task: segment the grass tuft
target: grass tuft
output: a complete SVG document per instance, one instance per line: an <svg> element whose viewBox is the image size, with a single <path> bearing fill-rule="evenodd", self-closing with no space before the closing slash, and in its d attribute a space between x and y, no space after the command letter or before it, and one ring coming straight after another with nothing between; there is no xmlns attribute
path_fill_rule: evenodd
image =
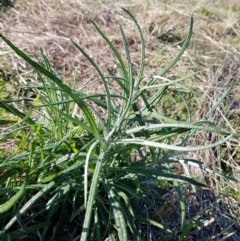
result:
<svg viewBox="0 0 240 241"><path fill-rule="evenodd" d="M133 64L130 47L123 26L118 25L124 52L120 52L114 44L93 20L92 25L103 39L115 58L116 71L108 69L106 73L102 71L99 65L77 42L72 40L73 45L85 57L97 74L97 80L104 86L104 93L87 94L68 86L52 67L46 55L41 51L42 61L36 61L17 47L7 38L0 33L0 38L20 57L37 71L38 83L25 86L33 90L34 95L28 99L28 105L6 99L0 100L0 107L15 116L17 121L13 124L10 120L4 123L5 132L1 136L1 142L11 137L16 143L16 149L1 156L0 164L1 178L0 237L4 240L10 239L69 240L151 240L152 236L160 240L185 240L193 236L197 240L215 237L210 231L224 219L221 207L223 204L208 187L206 176L211 175L217 178L237 182L236 178L210 169L198 160L189 157L188 153L226 145L231 137L238 139L239 135L210 121L211 117L227 97L233 85L226 89L203 117L193 121L190 105L184 96L186 92L184 81L188 78L180 76L173 81L166 77L178 63L189 45L193 31L193 17L190 18L189 31L178 54L163 69L153 73L150 79L144 77L145 57L145 44L140 26L134 16L128 10L122 9L134 25L140 40L140 62L138 66ZM186 110L186 118L168 116L163 114L160 108L164 99L171 94L181 100ZM225 222L220 224L221 231L218 235L221 239L234 232L235 237L239 236L234 230L237 223ZM190 146L196 133L207 133L215 136L215 141L201 140L195 145ZM120 91L116 94L111 92L110 82L114 82ZM210 222L208 218L212 205L216 210L216 214ZM191 168L197 169L204 177L192 175ZM182 174L173 169L180 166L183 170ZM174 108L179 108L177 103Z"/></svg>

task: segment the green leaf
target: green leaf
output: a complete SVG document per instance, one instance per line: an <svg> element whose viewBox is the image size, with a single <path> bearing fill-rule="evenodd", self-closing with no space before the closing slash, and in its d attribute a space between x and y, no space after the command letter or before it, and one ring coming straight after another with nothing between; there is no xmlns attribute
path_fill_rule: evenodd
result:
<svg viewBox="0 0 240 241"><path fill-rule="evenodd" d="M8 104L4 101L0 100L0 107L13 114L24 120L26 120L29 124L34 125L35 123L29 116L23 113L14 107Z"/></svg>
<svg viewBox="0 0 240 241"><path fill-rule="evenodd" d="M4 213L10 210L23 195L25 193L26 187L26 183L24 183L19 191L7 201L5 203L0 205L0 214Z"/></svg>

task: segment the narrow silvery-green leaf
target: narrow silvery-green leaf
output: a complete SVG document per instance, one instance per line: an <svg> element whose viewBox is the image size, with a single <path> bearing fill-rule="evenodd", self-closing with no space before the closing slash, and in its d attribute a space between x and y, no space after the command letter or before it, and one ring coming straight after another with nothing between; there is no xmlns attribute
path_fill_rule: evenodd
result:
<svg viewBox="0 0 240 241"><path fill-rule="evenodd" d="M112 43L100 29L95 22L91 21L94 26L98 32L106 42L108 44L110 48L113 52L115 56L119 62L122 72L123 70L123 75L125 79L128 79L128 73L126 69L125 65L119 53L116 49Z"/></svg>
<svg viewBox="0 0 240 241"><path fill-rule="evenodd" d="M193 28L193 16L191 16L190 20L190 24L189 31L185 40L182 47L180 52L179 53L172 62L171 62L162 70L156 75L158 76L162 76L166 73L176 64L183 54L188 46L190 42L192 34ZM155 79L151 80L148 84L148 85L152 85L156 80L157 79Z"/></svg>
<svg viewBox="0 0 240 241"><path fill-rule="evenodd" d="M123 8L122 8L130 17L132 19L136 26L140 37L141 47L141 59L139 72L137 78L137 83L135 84L135 88L138 89L138 87L142 79L144 69L145 61L145 45L143 35L140 27L138 23L134 17L127 9Z"/></svg>
<svg viewBox="0 0 240 241"><path fill-rule="evenodd" d="M180 209L181 221L181 230L182 232L185 223L186 213L186 206L184 200L183 194L178 182L175 182L174 180L173 184L175 188L177 193L178 193L178 197L180 205Z"/></svg>
<svg viewBox="0 0 240 241"><path fill-rule="evenodd" d="M176 146L163 143L158 143L150 141L138 139L120 139L116 141L116 143L129 144L135 144L143 146L159 147L158 148L173 150L178 151L196 151L203 150L215 147L220 145L224 143L229 140L232 136L232 134L228 136L219 141L212 144L207 145L203 146L190 147Z"/></svg>
<svg viewBox="0 0 240 241"><path fill-rule="evenodd" d="M180 123L178 124L151 124L147 126L142 126L133 128L126 131L126 134L135 134L142 131L154 131L161 130L164 128L176 128L176 132L177 130L177 129L196 130L201 130L206 131L213 132L221 134L229 135L229 132L226 131L213 126L206 127L192 124L184 123L186 124Z"/></svg>
<svg viewBox="0 0 240 241"><path fill-rule="evenodd" d="M106 179L104 183L108 192L111 208L113 209L114 218L115 222L115 226L117 230L118 236L120 241L124 241L128 240L127 237L126 223L125 220L124 216L122 212L122 208L119 200L117 196L110 185L108 183Z"/></svg>
<svg viewBox="0 0 240 241"><path fill-rule="evenodd" d="M102 167L104 160L105 156L105 152L106 152L108 147L105 143L103 147L103 149L100 154L96 164L95 169L93 176L92 181L90 188L86 210L83 226L83 229L81 235L80 241L86 241L89 234L90 227L90 223L92 218L93 207L95 202L96 197L99 184L99 181L101 173Z"/></svg>
<svg viewBox="0 0 240 241"><path fill-rule="evenodd" d="M87 206L87 199L88 183L88 166L91 155L93 150L102 140L103 139L99 139L95 141L91 146L88 151L85 162L84 180L84 203L86 209Z"/></svg>
<svg viewBox="0 0 240 241"><path fill-rule="evenodd" d="M188 46L192 35L193 21L193 17L191 17L190 22L190 26L188 34L181 50L179 53L172 62L168 65L161 71L156 75L158 76L162 76L170 70L177 62L181 57L185 51ZM151 97L148 103L150 107L156 105L162 97L162 96L168 87L169 86L166 86L157 91L157 93L152 97ZM158 78L153 78L147 85L149 86L153 84L154 84L157 79ZM143 110L148 106L146 104L146 106Z"/></svg>
<svg viewBox="0 0 240 241"><path fill-rule="evenodd" d="M106 95L107 103L107 132L109 132L110 131L111 119L112 118L111 113L112 111L111 98L107 82L104 76L97 65L96 64L90 56L77 44L73 41L72 42L75 46L84 56L90 63L97 72L104 86L105 91Z"/></svg>

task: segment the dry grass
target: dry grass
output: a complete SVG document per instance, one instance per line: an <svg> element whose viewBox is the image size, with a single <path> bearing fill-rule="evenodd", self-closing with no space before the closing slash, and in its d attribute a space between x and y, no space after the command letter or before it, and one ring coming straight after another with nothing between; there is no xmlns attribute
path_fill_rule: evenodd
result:
<svg viewBox="0 0 240 241"><path fill-rule="evenodd" d="M194 14L194 33L189 47L182 58L172 70L167 77L172 79L195 72L199 74L187 81L186 86L194 93L186 97L194 103L191 107L193 114L193 120L202 118L217 101L221 95L230 85L233 80L235 85L224 103L212 116L211 120L234 132L239 132L239 124L240 119L239 104L240 99L239 95L240 81L239 67L240 61L240 0L218 0L213 1L201 0L182 1L170 0L161 2L154 0L143 1L121 0L116 3L112 1L85 1L72 0L67 2L59 0L47 0L33 1L17 0L14 8L5 12L0 12L0 31L21 49L37 57L40 46L47 55L54 68L70 86L75 81L79 89L83 84L95 79L96 74L90 65L73 46L70 37L85 49L101 68L105 72L109 67L112 71L116 71L116 66L112 66L113 56L101 38L94 29L89 19L93 19L122 53L123 51L117 24L128 25L125 29L128 43L131 51L134 67L139 65L139 39L131 24L119 7L127 7L137 19L144 32L144 36L146 43L146 56L145 77L149 77L152 73L156 73L164 67L178 52L188 30L190 14ZM239 141L234 139L226 145L216 150L201 151L190 156L203 162L206 166L218 170L222 167L239 177L240 150ZM17 71L16 76L10 80L18 81L15 85L24 84L28 81L35 81L36 77L30 68L19 58L10 52L1 40L0 45L0 69L13 69ZM216 193L235 194L235 199L240 203L240 197L236 194L240 188L235 182L230 184L222 180L212 180L211 185L215 188ZM192 143L196 144L215 141L216 136L196 135ZM89 93L103 91L100 82L94 81L85 91ZM167 115L180 115L184 117L186 111L183 107L180 112L168 109ZM161 107L166 113L166 106L172 101L167 98ZM110 83L111 91L118 92L114 84ZM191 172L200 177L197 170Z"/></svg>

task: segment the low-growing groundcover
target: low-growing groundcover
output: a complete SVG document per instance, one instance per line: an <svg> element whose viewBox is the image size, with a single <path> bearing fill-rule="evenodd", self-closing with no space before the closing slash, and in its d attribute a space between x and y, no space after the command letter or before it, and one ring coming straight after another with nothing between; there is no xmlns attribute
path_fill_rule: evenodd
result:
<svg viewBox="0 0 240 241"><path fill-rule="evenodd" d="M230 241L240 239L237 221L233 219L235 211L227 208L222 200L214 196L214 192L208 189L207 183L204 179L205 175L212 174L218 178L235 179L212 171L196 160L180 157L183 153L211 148L221 145L235 135L207 120L231 90L229 88L202 120L192 120L189 105L183 97L181 85L191 75L174 80L165 77L170 69L176 64L189 44L193 26L193 18L191 18L189 31L181 50L174 60L147 80L143 78L145 56L143 35L137 22L130 12L124 10L135 24L139 33L141 46L141 62L138 70L133 69L131 58L123 29L119 26L120 33L126 56L121 56L114 46L94 22L92 24L113 52L116 59L113 64L117 66L117 72L110 70L106 73L102 73L97 64L93 60L80 46L73 42L74 46L85 56L95 69L104 87L105 94L88 95L68 86L64 82L52 68L46 55L42 52L42 61L35 61L15 46L4 36L0 36L13 50L37 71L39 83L23 87L35 93L29 97L24 95L17 100L11 98L0 100L0 108L18 118L2 125L1 141L15 139L15 148L6 149L2 155L0 169L1 173L0 240L7 240L170 240L218 240L228 237ZM179 116L172 118L162 115L159 103L165 95L172 93L180 97L188 110L188 120L184 123ZM203 142L202 146L189 146L189 141L195 133L202 131L219 135L219 141L207 145ZM111 94L108 85L111 80L119 86L119 94ZM191 177L189 166L197 168L202 172L203 177ZM182 175L174 171L176 165L181 165L185 171Z"/></svg>

